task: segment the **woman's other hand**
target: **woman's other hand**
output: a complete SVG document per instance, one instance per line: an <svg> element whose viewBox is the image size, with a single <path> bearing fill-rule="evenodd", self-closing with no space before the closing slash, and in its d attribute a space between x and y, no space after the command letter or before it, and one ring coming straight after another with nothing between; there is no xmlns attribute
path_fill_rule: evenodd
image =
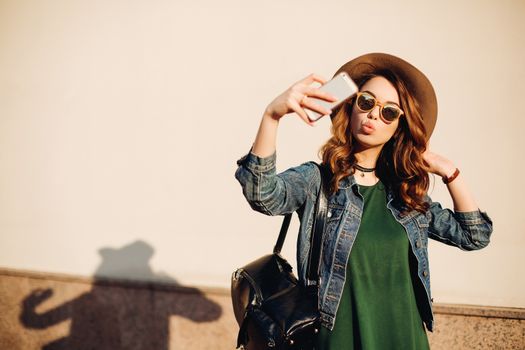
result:
<svg viewBox="0 0 525 350"><path fill-rule="evenodd" d="M441 176L441 177L450 176L454 173L456 167L453 162L443 156L438 154L431 151L430 150L429 142L427 142L426 150L422 155L423 159L428 165L429 169L428 171L434 174Z"/></svg>

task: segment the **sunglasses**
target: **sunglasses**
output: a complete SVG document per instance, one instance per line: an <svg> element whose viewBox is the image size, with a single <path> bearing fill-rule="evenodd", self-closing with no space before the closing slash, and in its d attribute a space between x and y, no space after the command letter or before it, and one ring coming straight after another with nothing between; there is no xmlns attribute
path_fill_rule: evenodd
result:
<svg viewBox="0 0 525 350"><path fill-rule="evenodd" d="M367 91L358 92L356 96L356 100L355 104L358 109L363 112L368 112L374 109L376 105L380 105L380 115L385 123L389 124L404 114L404 113L398 105L392 102L380 103L377 99L372 93Z"/></svg>

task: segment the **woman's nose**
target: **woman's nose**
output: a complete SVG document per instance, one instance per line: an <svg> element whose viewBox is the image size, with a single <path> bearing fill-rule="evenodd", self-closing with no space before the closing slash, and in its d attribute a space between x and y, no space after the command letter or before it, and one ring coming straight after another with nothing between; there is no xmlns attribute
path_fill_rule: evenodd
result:
<svg viewBox="0 0 525 350"><path fill-rule="evenodd" d="M377 120L378 118L379 110L379 106L375 106L368 114L368 118L373 118L371 119Z"/></svg>

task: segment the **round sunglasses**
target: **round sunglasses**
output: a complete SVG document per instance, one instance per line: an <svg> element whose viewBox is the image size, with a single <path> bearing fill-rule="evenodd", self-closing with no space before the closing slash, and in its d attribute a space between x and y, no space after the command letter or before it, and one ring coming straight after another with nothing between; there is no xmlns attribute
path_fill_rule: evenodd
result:
<svg viewBox="0 0 525 350"><path fill-rule="evenodd" d="M402 115L405 114L398 105L392 102L380 103L377 99L372 93L367 91L366 91L356 93L356 100L355 104L360 111L364 112L368 112L374 109L376 105L380 105L380 115L384 122L388 124L394 121Z"/></svg>

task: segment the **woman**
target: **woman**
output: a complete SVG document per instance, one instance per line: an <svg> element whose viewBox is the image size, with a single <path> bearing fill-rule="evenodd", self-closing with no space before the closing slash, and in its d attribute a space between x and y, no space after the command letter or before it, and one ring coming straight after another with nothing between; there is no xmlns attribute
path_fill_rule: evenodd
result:
<svg viewBox="0 0 525 350"><path fill-rule="evenodd" d="M322 326L315 349L424 349L429 347L424 324L432 332L433 319L427 244L428 237L464 250L475 250L487 246L492 232L492 221L486 213L479 210L462 177L452 161L428 150L428 142L437 118L437 102L431 83L418 69L398 57L381 53L373 53L357 57L341 67L336 73L346 71L359 87L359 93L333 110L326 110L314 102L313 97L332 102L335 98L310 85L315 82L326 83L325 79L313 74L297 82L271 102L266 108L254 143L249 153L237 161L238 167L235 176L242 186L244 195L253 209L268 215L283 215L297 210L301 223L297 246L297 264L300 283L307 284L306 265L315 202L320 183L320 174L316 163L307 162L276 175L276 134L280 118L293 111L311 126L304 107L332 117L332 136L320 150L323 165L330 168L332 175L325 229L322 241L319 271L319 308ZM453 200L454 210L443 208L428 196L429 172L441 176Z"/></svg>

